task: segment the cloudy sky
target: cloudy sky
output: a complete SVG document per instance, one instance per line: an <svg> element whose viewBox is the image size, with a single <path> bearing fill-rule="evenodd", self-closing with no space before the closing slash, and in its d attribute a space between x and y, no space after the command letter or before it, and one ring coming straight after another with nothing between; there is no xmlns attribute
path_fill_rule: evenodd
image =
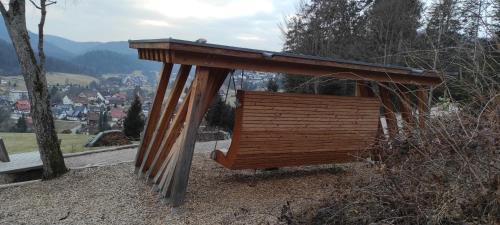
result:
<svg viewBox="0 0 500 225"><path fill-rule="evenodd" d="M169 37L188 40L195 40L199 38L206 38L209 43L213 43L271 50L280 50L283 42L279 24L283 22L285 17L294 13L298 4L299 0L60 0L57 5L50 6L47 19L46 33L52 34L79 41L113 41L133 39L165 38ZM40 15L32 6L27 12L28 29L35 30Z"/></svg>

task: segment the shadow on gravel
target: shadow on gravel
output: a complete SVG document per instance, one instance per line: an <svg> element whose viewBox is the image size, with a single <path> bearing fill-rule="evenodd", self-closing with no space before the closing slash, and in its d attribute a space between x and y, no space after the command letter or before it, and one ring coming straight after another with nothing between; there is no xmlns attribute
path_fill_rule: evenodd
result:
<svg viewBox="0 0 500 225"><path fill-rule="evenodd" d="M243 183L250 182L254 182L270 180L295 179L311 176L315 176L325 174L342 174L346 172L343 167L333 166L323 167L317 168L319 167L309 166L311 167L291 168L268 169L264 170L247 170L235 171L235 174L228 175L222 180L229 182L239 182Z"/></svg>

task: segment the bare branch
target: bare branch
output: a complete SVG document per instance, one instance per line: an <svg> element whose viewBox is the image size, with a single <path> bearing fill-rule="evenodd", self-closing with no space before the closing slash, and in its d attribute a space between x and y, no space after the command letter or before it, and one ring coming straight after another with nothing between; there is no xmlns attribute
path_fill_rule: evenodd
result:
<svg viewBox="0 0 500 225"><path fill-rule="evenodd" d="M39 63L38 65L43 74L44 72L45 74L45 63L46 57L44 51L44 26L46 18L47 10L46 12L47 0L40 0L40 6L41 14L40 21L38 27L38 47L39 59ZM49 1L49 4L55 4L54 1Z"/></svg>
<svg viewBox="0 0 500 225"><path fill-rule="evenodd" d="M57 1L49 1L44 5L49 6L55 4L57 4Z"/></svg>
<svg viewBox="0 0 500 225"><path fill-rule="evenodd" d="M33 0L29 0L32 4L33 6L40 10L41 10L41 6L37 5Z"/></svg>

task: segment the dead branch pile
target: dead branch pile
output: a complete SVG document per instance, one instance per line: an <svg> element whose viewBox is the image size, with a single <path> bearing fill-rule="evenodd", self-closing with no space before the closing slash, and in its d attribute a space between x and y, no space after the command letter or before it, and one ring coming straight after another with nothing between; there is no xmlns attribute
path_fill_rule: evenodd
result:
<svg viewBox="0 0 500 225"><path fill-rule="evenodd" d="M386 157L379 166L381 171L380 176L374 176L373 181L361 180L342 196L332 201L330 205L320 209L313 219L312 224L500 224L500 105L498 96L494 96L483 109L470 111L465 108L458 112L432 119L427 129L419 131L403 141L393 140L391 147L384 147Z"/></svg>

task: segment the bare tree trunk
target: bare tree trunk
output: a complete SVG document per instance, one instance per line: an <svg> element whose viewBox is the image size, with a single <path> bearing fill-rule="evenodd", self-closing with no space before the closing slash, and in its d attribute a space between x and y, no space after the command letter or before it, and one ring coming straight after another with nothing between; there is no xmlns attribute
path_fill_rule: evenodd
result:
<svg viewBox="0 0 500 225"><path fill-rule="evenodd" d="M28 31L26 26L25 11L25 0L10 0L8 12L0 2L0 11L3 17L8 31L17 54L28 92L31 105L31 114L40 154L43 164L43 179L50 179L62 175L67 171L58 140L51 111L45 71L43 67L44 58L42 45L40 49L42 52L40 55L41 62L39 66L34 52L30 44ZM45 7L45 0L39 5ZM38 26L43 28L43 22ZM45 15L42 15L44 21Z"/></svg>

